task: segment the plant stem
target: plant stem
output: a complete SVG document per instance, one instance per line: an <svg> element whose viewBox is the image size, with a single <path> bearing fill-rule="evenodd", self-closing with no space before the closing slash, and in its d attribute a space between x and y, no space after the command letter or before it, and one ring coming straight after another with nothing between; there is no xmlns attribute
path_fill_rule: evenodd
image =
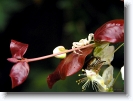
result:
<svg viewBox="0 0 133 101"><path fill-rule="evenodd" d="M115 49L113 53L109 54L112 55L125 44L123 42L120 46Z"/></svg>
<svg viewBox="0 0 133 101"><path fill-rule="evenodd" d="M30 62L37 61L49 58L54 57L54 56L62 54L67 53L78 50L83 49L89 47L94 47L96 45L94 43L81 47L67 50L63 52L55 53L57 54L52 54L40 57L28 59L26 59L23 61Z"/></svg>
<svg viewBox="0 0 133 101"><path fill-rule="evenodd" d="M119 74L120 76L120 70L116 77L112 85L112 88L118 78ZM120 48L125 44L123 42L119 47L118 46L116 50L115 48L115 52L114 50L113 54Z"/></svg>
<svg viewBox="0 0 133 101"><path fill-rule="evenodd" d="M125 44L123 43L118 47L117 48L114 52L114 53Z"/></svg>
<svg viewBox="0 0 133 101"><path fill-rule="evenodd" d="M112 88L118 78L120 74L120 70L116 77L112 85Z"/></svg>

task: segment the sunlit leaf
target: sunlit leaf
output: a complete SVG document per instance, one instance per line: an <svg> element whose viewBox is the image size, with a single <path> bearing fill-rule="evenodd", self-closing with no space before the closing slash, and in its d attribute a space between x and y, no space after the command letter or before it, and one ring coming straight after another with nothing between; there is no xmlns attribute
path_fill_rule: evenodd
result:
<svg viewBox="0 0 133 101"><path fill-rule="evenodd" d="M64 60L62 60L54 72L47 77L47 81L49 88L52 88L53 84L57 81L61 79L63 80L64 79L68 76L70 76L74 74L80 70L81 70L84 64L85 59L87 55L88 55L92 52L93 48L94 47L89 47L87 48L82 50L83 54L82 52L82 55L77 54L73 53L69 54Z"/></svg>
<svg viewBox="0 0 133 101"><path fill-rule="evenodd" d="M13 88L23 83L26 79L29 73L29 66L27 62L19 62L17 63L13 66L11 70L10 75L12 82L12 88Z"/></svg>
<svg viewBox="0 0 133 101"><path fill-rule="evenodd" d="M104 24L95 31L94 36L94 40L97 42L102 42L100 41L104 42L103 41L112 43L123 42L124 42L124 20L122 19L115 19L117 20L112 20Z"/></svg>

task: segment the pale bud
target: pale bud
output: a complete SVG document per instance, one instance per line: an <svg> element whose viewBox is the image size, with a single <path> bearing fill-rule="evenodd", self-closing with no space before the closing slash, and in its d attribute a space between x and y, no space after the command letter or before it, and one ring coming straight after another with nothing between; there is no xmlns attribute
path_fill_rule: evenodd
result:
<svg viewBox="0 0 133 101"><path fill-rule="evenodd" d="M123 81L124 79L124 67L125 66L121 67L121 74Z"/></svg>
<svg viewBox="0 0 133 101"><path fill-rule="evenodd" d="M66 51L65 47L63 46L58 46L53 50L53 54L55 54ZM62 53L64 54L57 55L54 57L62 59L66 57L66 53Z"/></svg>

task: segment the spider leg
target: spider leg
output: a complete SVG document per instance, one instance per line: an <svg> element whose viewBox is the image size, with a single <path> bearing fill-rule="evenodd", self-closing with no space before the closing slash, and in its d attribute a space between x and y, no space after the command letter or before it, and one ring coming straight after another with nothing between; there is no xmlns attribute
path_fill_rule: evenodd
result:
<svg viewBox="0 0 133 101"><path fill-rule="evenodd" d="M81 55L83 55L81 53L83 52L81 50L77 50L80 52L78 52L74 50L73 52L76 54ZM78 47L72 46L72 50L73 49Z"/></svg>
<svg viewBox="0 0 133 101"><path fill-rule="evenodd" d="M91 43L89 42L94 41L94 35L95 34L91 33L88 35L88 42Z"/></svg>
<svg viewBox="0 0 133 101"><path fill-rule="evenodd" d="M82 46L84 46L90 43L88 42L87 38L83 39L82 39L78 42L82 44Z"/></svg>
<svg viewBox="0 0 133 101"><path fill-rule="evenodd" d="M73 42L73 44L72 49L77 48L82 46L82 43L77 42ZM80 55L83 55L81 54L82 52L80 49L77 51L81 52L79 53L75 51L73 52Z"/></svg>

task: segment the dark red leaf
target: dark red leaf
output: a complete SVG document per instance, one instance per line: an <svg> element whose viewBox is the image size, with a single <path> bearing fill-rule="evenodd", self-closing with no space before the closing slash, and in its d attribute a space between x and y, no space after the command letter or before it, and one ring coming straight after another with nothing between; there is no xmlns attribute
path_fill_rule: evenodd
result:
<svg viewBox="0 0 133 101"><path fill-rule="evenodd" d="M112 20L104 24L99 28L95 31L94 36L94 40L97 42L105 41L106 42L115 43L120 42L124 42L124 20L122 19L115 19L117 20Z"/></svg>
<svg viewBox="0 0 133 101"><path fill-rule="evenodd" d="M28 46L28 44L26 44L13 40L11 40L10 47L11 53L13 58L22 59L23 56L27 50Z"/></svg>
<svg viewBox="0 0 133 101"><path fill-rule="evenodd" d="M29 66L27 62L19 62L17 63L13 66L11 70L10 75L12 82L12 88L13 88L23 83L26 79L29 73Z"/></svg>
<svg viewBox="0 0 133 101"><path fill-rule="evenodd" d="M92 52L93 48L94 47L89 47L87 48L82 50L83 54L82 52L82 55L74 54L76 53L70 53L66 58L62 60L54 72L47 77L47 81L49 88L53 88L52 87L56 81L60 80L61 78L62 80L66 78L66 76L70 76L74 74L80 70L81 70L83 65L84 65L84 63L86 56L90 54Z"/></svg>
<svg viewBox="0 0 133 101"><path fill-rule="evenodd" d="M17 63L19 60L15 58L7 58L8 61L13 63Z"/></svg>

